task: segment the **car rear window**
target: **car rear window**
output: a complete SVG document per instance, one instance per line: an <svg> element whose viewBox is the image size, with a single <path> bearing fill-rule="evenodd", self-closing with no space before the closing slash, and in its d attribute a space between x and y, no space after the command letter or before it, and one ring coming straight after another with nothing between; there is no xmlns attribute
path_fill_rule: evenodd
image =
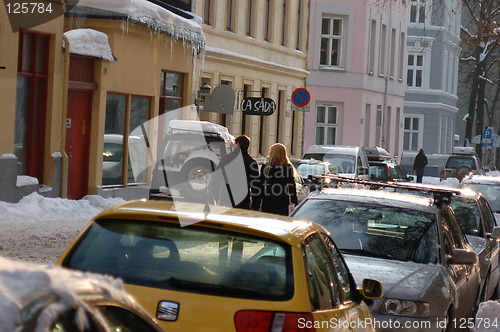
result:
<svg viewBox="0 0 500 332"><path fill-rule="evenodd" d="M370 178L371 180L380 181L388 181L388 177L387 168L385 165L370 165L369 168Z"/></svg>
<svg viewBox="0 0 500 332"><path fill-rule="evenodd" d="M356 169L356 160L355 156L351 155L340 154L324 153L308 153L303 156L303 159L314 159L328 162L333 165L338 173L355 173Z"/></svg>
<svg viewBox="0 0 500 332"><path fill-rule="evenodd" d="M456 156L452 156L450 157L449 157L445 167L448 168L457 168L462 166L466 166L473 170L476 170L476 166L473 158L467 157Z"/></svg>
<svg viewBox="0 0 500 332"><path fill-rule="evenodd" d="M315 221L327 229L341 251L359 255L422 263L438 263L438 240L435 219L435 215L408 208L404 209L399 207L366 202L315 199L311 199L294 212L293 217Z"/></svg>
<svg viewBox="0 0 500 332"><path fill-rule="evenodd" d="M325 169L324 165L320 164L300 164L296 169L303 178L305 178L309 175L320 175L328 173Z"/></svg>
<svg viewBox="0 0 500 332"><path fill-rule="evenodd" d="M106 220L95 222L63 264L68 267L108 274L123 278L126 283L166 289L238 298L272 300L279 301L289 299L293 296L293 273L290 247L284 243L240 233L222 231L204 227L195 226L181 227L175 224L125 220Z"/></svg>

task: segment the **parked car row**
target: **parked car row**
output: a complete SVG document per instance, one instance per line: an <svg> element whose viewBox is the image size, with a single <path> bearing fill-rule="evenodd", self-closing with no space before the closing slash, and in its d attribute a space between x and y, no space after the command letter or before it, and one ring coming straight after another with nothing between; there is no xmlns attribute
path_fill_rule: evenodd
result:
<svg viewBox="0 0 500 332"><path fill-rule="evenodd" d="M323 190L312 194L295 209L291 216L313 221L320 224L330 231L334 240L343 254L356 280L361 274L368 275L381 281L385 290L383 298L373 301L370 307L376 319L387 322L394 319L399 322L412 321L420 321L420 326L430 326L429 330L442 331L444 322L451 322L472 317L476 307L482 299L481 294L483 287L478 257L466 237L453 209L449 204L451 198L458 190L432 188L428 189L419 188L411 189L416 192L426 190L434 197L379 190L367 190L339 188ZM500 238L500 228L496 227L491 234L491 238ZM377 185L400 188L402 184Z"/></svg>

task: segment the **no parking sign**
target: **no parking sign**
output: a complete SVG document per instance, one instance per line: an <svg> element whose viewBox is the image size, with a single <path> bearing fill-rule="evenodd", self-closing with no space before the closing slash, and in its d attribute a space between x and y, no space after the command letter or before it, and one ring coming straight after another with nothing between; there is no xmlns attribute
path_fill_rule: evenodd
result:
<svg viewBox="0 0 500 332"><path fill-rule="evenodd" d="M296 88L292 93L291 99L293 104L298 107L303 107L307 106L310 100L310 94L308 90L304 88Z"/></svg>

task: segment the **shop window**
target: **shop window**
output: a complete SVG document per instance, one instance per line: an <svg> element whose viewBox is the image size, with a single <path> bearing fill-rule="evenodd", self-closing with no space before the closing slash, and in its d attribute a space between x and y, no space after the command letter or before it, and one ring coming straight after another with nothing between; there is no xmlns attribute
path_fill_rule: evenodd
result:
<svg viewBox="0 0 500 332"><path fill-rule="evenodd" d="M50 36L45 34L41 34L25 31L21 31L19 35L18 65L14 138L14 152L18 160L18 174L23 174L35 177L41 182L43 177L44 154L45 128L47 91L48 85L48 70L49 48Z"/></svg>
<svg viewBox="0 0 500 332"><path fill-rule="evenodd" d="M145 133L144 123L150 119L150 97L110 93L107 96L103 156L103 161L102 182L103 186L121 185L120 186L147 182L146 164L147 160L146 149L144 149Z"/></svg>

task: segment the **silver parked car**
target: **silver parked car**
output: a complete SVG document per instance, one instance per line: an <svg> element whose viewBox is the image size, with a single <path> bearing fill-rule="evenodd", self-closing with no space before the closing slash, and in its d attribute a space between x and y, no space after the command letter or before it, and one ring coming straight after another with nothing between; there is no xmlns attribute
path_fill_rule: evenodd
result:
<svg viewBox="0 0 500 332"><path fill-rule="evenodd" d="M361 274L368 275L381 281L385 289L384 298L371 302L371 309L376 319L389 327L386 331L408 331L407 324L414 324L427 331L455 330L457 321L471 317L478 303L480 292L480 275L478 257L469 244L449 204L450 193L446 191L436 192L434 198L375 190L347 189L328 189L312 194L293 211L292 216L317 222L330 231L332 237L343 253L349 267L356 280Z"/></svg>
<svg viewBox="0 0 500 332"><path fill-rule="evenodd" d="M500 176L489 176L475 175L473 174L463 179L459 186L461 188L468 188L478 192L482 193L490 205L494 213L500 213Z"/></svg>
<svg viewBox="0 0 500 332"><path fill-rule="evenodd" d="M500 228L488 203L482 194L468 189L460 189L436 185L426 184L413 184L403 183L398 186L390 189L399 192L417 194L432 197L432 191L446 189L451 190L455 193L451 198L451 205L470 245L479 256L481 277L481 292L480 301L486 301L492 298L496 298L500 293L500 243L498 240L500 237Z"/></svg>

